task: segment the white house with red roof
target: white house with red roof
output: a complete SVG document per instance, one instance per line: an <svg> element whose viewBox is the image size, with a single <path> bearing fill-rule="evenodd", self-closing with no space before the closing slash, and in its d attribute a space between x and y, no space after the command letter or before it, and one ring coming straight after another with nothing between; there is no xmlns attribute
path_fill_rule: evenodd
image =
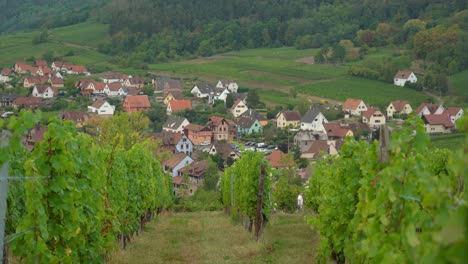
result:
<svg viewBox="0 0 468 264"><path fill-rule="evenodd" d="M100 115L113 115L115 111L115 106L110 105L107 101L103 100L97 100L90 106L88 106L88 112L94 113Z"/></svg>
<svg viewBox="0 0 468 264"><path fill-rule="evenodd" d="M450 116L446 114L430 114L428 115L423 115L422 119L423 119L426 132L426 133L431 134L440 134L451 133L453 128L455 127L453 122L450 120Z"/></svg>
<svg viewBox="0 0 468 264"><path fill-rule="evenodd" d="M359 116L364 112L368 110L367 106L366 105L363 100L357 99L348 98L345 102L342 107L342 110L346 113L348 113L352 115Z"/></svg>
<svg viewBox="0 0 468 264"><path fill-rule="evenodd" d="M395 114L400 114L398 115L404 114L408 115L409 114L412 112L412 108L408 101L403 100L396 100L398 101L394 101L389 104L386 110L388 119L389 118L393 118L394 113Z"/></svg>
<svg viewBox="0 0 468 264"><path fill-rule="evenodd" d="M464 115L464 111L462 108L456 107L447 107L444 112L444 114L446 114L450 117L451 121L455 124L457 120L463 116Z"/></svg>
<svg viewBox="0 0 468 264"><path fill-rule="evenodd" d="M417 82L417 78L413 71L408 70L404 70L406 71L399 71L395 74L394 79L394 85L400 86L404 86L406 82L415 83Z"/></svg>
<svg viewBox="0 0 468 264"><path fill-rule="evenodd" d="M438 104L423 103L416 109L415 113L419 116L422 117L423 115L438 114L442 114L445 110L443 106Z"/></svg>
<svg viewBox="0 0 468 264"><path fill-rule="evenodd" d="M219 80L216 86L218 88L226 88L232 93L237 93L238 89L238 84L232 80Z"/></svg>
<svg viewBox="0 0 468 264"><path fill-rule="evenodd" d="M109 96L109 97L113 97L126 95L126 93L121 83L115 82L113 83L106 83L104 87L103 92Z"/></svg>

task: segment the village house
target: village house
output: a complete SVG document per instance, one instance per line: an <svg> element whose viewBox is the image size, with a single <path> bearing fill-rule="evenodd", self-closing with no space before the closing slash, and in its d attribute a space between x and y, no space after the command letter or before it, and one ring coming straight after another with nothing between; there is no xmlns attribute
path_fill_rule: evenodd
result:
<svg viewBox="0 0 468 264"><path fill-rule="evenodd" d="M123 89L124 89L125 94L131 96L140 95L144 95L143 91L141 90L143 89L135 88L124 87Z"/></svg>
<svg viewBox="0 0 468 264"><path fill-rule="evenodd" d="M177 90L182 91L183 89L181 84L179 80L169 79L168 79L164 81L164 91L172 91Z"/></svg>
<svg viewBox="0 0 468 264"><path fill-rule="evenodd" d="M15 99L13 103L13 107L18 110L19 109L30 109L39 108L43 106L42 98L38 97L19 97Z"/></svg>
<svg viewBox="0 0 468 264"><path fill-rule="evenodd" d="M454 125L450 118L450 116L446 114L431 114L427 115L423 115L422 118L423 119L426 133L431 134L441 134L452 133L453 128L454 130Z"/></svg>
<svg viewBox="0 0 468 264"><path fill-rule="evenodd" d="M250 117L245 117L243 116L238 119L237 126L237 132L241 135L248 135L254 133L261 133L263 132L263 128L257 119Z"/></svg>
<svg viewBox="0 0 468 264"><path fill-rule="evenodd" d="M64 82L62 78L54 77L49 77L48 81L46 81L52 85L52 87L57 88L63 88L64 86Z"/></svg>
<svg viewBox="0 0 468 264"><path fill-rule="evenodd" d="M221 117L213 116L209 118L207 125L213 132L213 137L215 141L217 141L224 140L229 141L229 133L230 125L228 121Z"/></svg>
<svg viewBox="0 0 468 264"><path fill-rule="evenodd" d="M97 100L90 106L88 106L88 112L100 115L113 115L115 111L115 106L110 105L107 101L100 99L101 100Z"/></svg>
<svg viewBox="0 0 468 264"><path fill-rule="evenodd" d="M367 111L363 112L362 117L362 122L366 124L370 127L374 127L378 126L383 125L386 123L386 119L382 112L377 109L370 107Z"/></svg>
<svg viewBox="0 0 468 264"><path fill-rule="evenodd" d="M131 113L139 111L146 111L150 109L151 105L149 99L147 95L139 95L135 96L126 96L123 103L123 110L129 113Z"/></svg>
<svg viewBox="0 0 468 264"><path fill-rule="evenodd" d="M184 117L176 116L177 115L172 115L170 116L169 116L163 127L162 126L163 131L173 132L183 134L184 132L185 127L191 123Z"/></svg>
<svg viewBox="0 0 468 264"><path fill-rule="evenodd" d="M35 97L47 98L51 98L58 95L57 89L49 85L35 85L32 91L32 96Z"/></svg>
<svg viewBox="0 0 468 264"><path fill-rule="evenodd" d="M291 168L295 166L295 163L293 157L289 157L288 155L284 153L280 150L273 150L272 153L265 157L265 161L266 159L270 163L272 168L279 169L287 168Z"/></svg>
<svg viewBox="0 0 468 264"><path fill-rule="evenodd" d="M207 127L206 127L199 125L194 124L190 124L186 126L185 125L184 132L186 136L196 145L208 145L211 143L212 139L213 132Z"/></svg>
<svg viewBox="0 0 468 264"><path fill-rule="evenodd" d="M190 100L171 100L167 106L166 110L166 114L169 115L173 114L172 113L186 110L190 110L192 109L192 105Z"/></svg>
<svg viewBox="0 0 468 264"><path fill-rule="evenodd" d="M63 112L61 116L62 120L66 120L73 121L75 124L77 128L82 128L85 123L85 122L89 120L90 117L88 113L77 111L79 112Z"/></svg>
<svg viewBox="0 0 468 264"><path fill-rule="evenodd" d="M129 77L129 75L113 72L107 72L102 75L101 80L105 83L123 83L130 78L131 78L131 74Z"/></svg>
<svg viewBox="0 0 468 264"><path fill-rule="evenodd" d="M34 64L35 67L48 67L48 65L46 61L44 60L36 60Z"/></svg>
<svg viewBox="0 0 468 264"><path fill-rule="evenodd" d="M444 111L445 110L443 106L438 104L422 103L417 109L415 112L419 117L422 117L424 115L438 114L442 114Z"/></svg>
<svg viewBox="0 0 468 264"><path fill-rule="evenodd" d="M18 98L18 95L14 93L0 93L0 107L3 107L12 106L14 101Z"/></svg>
<svg viewBox="0 0 468 264"><path fill-rule="evenodd" d="M301 158L314 159L318 159L323 157L327 155L337 155L339 150L344 142L341 140L315 140L317 141L313 141L309 149L306 151L302 153Z"/></svg>
<svg viewBox="0 0 468 264"><path fill-rule="evenodd" d="M12 75L12 71L10 69L6 68L5 68L1 70L0 75L0 83L5 83L10 81L12 79L10 78Z"/></svg>
<svg viewBox="0 0 468 264"><path fill-rule="evenodd" d="M371 137L372 132L368 125L361 122L357 122L353 123L348 123L345 128L349 128L352 132L354 137L357 138L366 139L370 139Z"/></svg>
<svg viewBox="0 0 468 264"><path fill-rule="evenodd" d="M47 76L51 75L52 72L53 71L46 66L44 67L33 67L31 71L32 76L33 75L40 76Z"/></svg>
<svg viewBox="0 0 468 264"><path fill-rule="evenodd" d="M61 72L63 67L65 63L62 61L54 61L53 63L52 61L51 67L53 71L57 72Z"/></svg>
<svg viewBox="0 0 468 264"><path fill-rule="evenodd" d="M62 66L62 70L63 72L65 67L65 72L70 75L85 75L89 76L90 74L90 72L84 66L80 65L74 65L70 64L70 65L65 64L63 68Z"/></svg>
<svg viewBox="0 0 468 264"><path fill-rule="evenodd" d="M34 69L33 68L32 66L27 64L24 62L16 62L14 66L14 72L18 74L25 74L30 72Z"/></svg>
<svg viewBox="0 0 468 264"><path fill-rule="evenodd" d="M209 166L209 162L206 160L201 160L203 161L198 161L191 164L180 169L179 172L179 176L183 176L184 174L188 174L190 184L198 186L202 185L204 180L206 170L207 170Z"/></svg>
<svg viewBox="0 0 468 264"><path fill-rule="evenodd" d="M23 86L26 88L30 88L36 86L34 85L44 84L48 82L49 78L45 76L28 76L24 78L23 82Z"/></svg>
<svg viewBox="0 0 468 264"><path fill-rule="evenodd" d="M444 112L444 114L450 115L449 116L451 120L455 125L456 127L456 121L464 115L464 111L462 108L456 107L447 107Z"/></svg>
<svg viewBox="0 0 468 264"><path fill-rule="evenodd" d="M44 140L44 135L47 131L47 127L42 127L38 125L37 125L33 128L28 130L28 134L24 137L22 137L22 142L23 140L26 145L26 148L30 151L32 151L34 147L35 144Z"/></svg>
<svg viewBox="0 0 468 264"><path fill-rule="evenodd" d="M237 118L243 114L249 109L246 104L246 103L239 99L235 101L230 110L233 116Z"/></svg>
<svg viewBox="0 0 468 264"><path fill-rule="evenodd" d="M394 79L394 85L401 86L405 86L406 82L415 83L417 82L417 78L415 74L411 71L410 70L407 70L403 71L399 71L395 74Z"/></svg>
<svg viewBox="0 0 468 264"><path fill-rule="evenodd" d="M296 128L300 126L301 118L301 114L297 111L285 111L283 110L278 113L276 117L276 124L278 128Z"/></svg>
<svg viewBox="0 0 468 264"><path fill-rule="evenodd" d="M179 175L179 170L193 163L194 161L192 158L184 153L178 153L173 155L170 159L164 162L163 163L163 167L164 173L168 173L173 177L175 177Z"/></svg>
<svg viewBox="0 0 468 264"><path fill-rule="evenodd" d="M205 98L209 97L209 96L214 89L215 88L208 84L197 84L192 88L190 92L194 97L199 98Z"/></svg>
<svg viewBox="0 0 468 264"><path fill-rule="evenodd" d="M395 114L400 115L407 115L411 113L412 112L412 108L410 104L406 101L396 100L398 101L394 101L389 104L386 110L388 119L389 118L393 118L394 113Z"/></svg>
<svg viewBox="0 0 468 264"><path fill-rule="evenodd" d="M329 139L344 139L347 137L353 137L354 135L353 131L348 127L346 126L342 126L337 122L331 122L324 124L325 131L328 138Z"/></svg>
<svg viewBox="0 0 468 264"><path fill-rule="evenodd" d="M123 96L127 94L124 90L122 84L117 82L113 82L115 83L106 83L102 91L103 91L104 94L107 94L107 96L112 97Z"/></svg>
<svg viewBox="0 0 468 264"><path fill-rule="evenodd" d="M216 86L218 88L226 88L232 93L237 93L238 89L238 84L232 80L219 80Z"/></svg>
<svg viewBox="0 0 468 264"><path fill-rule="evenodd" d="M226 164L226 163L229 157L230 158L234 161L240 158L239 154L233 149L231 144L229 143L214 143L211 147L209 153L210 155L214 155L219 154Z"/></svg>
<svg viewBox="0 0 468 264"><path fill-rule="evenodd" d="M215 88L210 94L208 98L209 98L208 102L211 104L213 104L217 101L219 100L224 102L225 103L226 103L226 99L228 94L230 93L228 89L226 88Z"/></svg>
<svg viewBox="0 0 468 264"><path fill-rule="evenodd" d="M250 109L249 110L242 114L241 117L246 117L256 119L260 124L260 125L264 127L265 126L268 124L268 119L259 113L254 110Z"/></svg>
<svg viewBox="0 0 468 264"><path fill-rule="evenodd" d="M367 107L363 101L358 99L347 99L344 104L343 103L342 110L346 113L348 113L355 116L361 116L362 112L364 112L368 110Z"/></svg>
<svg viewBox="0 0 468 264"><path fill-rule="evenodd" d="M162 148L167 151L173 154L179 153L183 153L187 155L192 156L194 150L193 148L193 144L188 137L184 134L173 132L163 131L154 135L154 138L161 140Z"/></svg>
<svg viewBox="0 0 468 264"><path fill-rule="evenodd" d="M313 108L309 110L308 110L301 120L301 125L300 129L303 130L310 130L314 131L323 132L325 131L324 124L329 122L328 121L324 115L322 114L318 108Z"/></svg>
<svg viewBox="0 0 468 264"><path fill-rule="evenodd" d="M320 140L327 140L327 134L321 132L311 131L299 131L294 137L294 145L298 147L300 149L301 153L308 151L313 141Z"/></svg>
<svg viewBox="0 0 468 264"><path fill-rule="evenodd" d="M142 88L145 84L145 79L142 77L132 77L134 78L129 78L125 80L124 85L128 87L137 88Z"/></svg>
<svg viewBox="0 0 468 264"><path fill-rule="evenodd" d="M164 97L163 104L167 106L168 105L170 101L175 100L183 100L184 97L182 91L176 90L172 90L174 91L168 91L163 94L165 94Z"/></svg>

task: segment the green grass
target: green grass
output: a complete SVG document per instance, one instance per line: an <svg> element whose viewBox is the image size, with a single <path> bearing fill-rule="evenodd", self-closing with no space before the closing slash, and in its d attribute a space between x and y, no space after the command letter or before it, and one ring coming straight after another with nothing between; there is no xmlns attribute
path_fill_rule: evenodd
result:
<svg viewBox="0 0 468 264"><path fill-rule="evenodd" d="M100 43L108 39L108 31L109 25L102 24L94 22L87 22L83 23L54 29L49 31L49 40L54 41L73 43L79 45L90 46L95 48Z"/></svg>
<svg viewBox="0 0 468 264"><path fill-rule="evenodd" d="M271 48L251 49L239 51L233 51L222 54L227 56L244 57L249 57L270 58L283 59L292 60L311 56L315 56L319 49L310 49L298 50L293 47L284 47L280 48Z"/></svg>
<svg viewBox="0 0 468 264"><path fill-rule="evenodd" d="M314 248L318 241L318 235L310 229L303 219L303 215L286 215L280 214L272 217L269 226L266 227L262 241L256 242L249 233L244 230L242 226L232 221L226 214L219 212L173 213L162 216L158 222L153 222L148 225L142 236L136 237L126 250L115 253L111 262L116 264L131 263L271 263L313 263Z"/></svg>
<svg viewBox="0 0 468 264"><path fill-rule="evenodd" d="M464 71L456 74L450 77L449 79L451 83L451 87L452 91L456 93L458 95L464 97L468 97L468 69Z"/></svg>
<svg viewBox="0 0 468 264"><path fill-rule="evenodd" d="M392 100L408 100L410 104L417 107L420 103L425 101L428 97L428 96L413 90L377 81L354 77L344 77L338 79L304 85L297 88L298 92L340 101L344 101L348 98L355 98L362 99L366 103L377 106L387 106Z"/></svg>
<svg viewBox="0 0 468 264"><path fill-rule="evenodd" d="M465 135L462 133L454 133L452 134L437 135L431 136L431 138L432 146L436 148L443 148L453 150L459 149L463 144L465 140Z"/></svg>

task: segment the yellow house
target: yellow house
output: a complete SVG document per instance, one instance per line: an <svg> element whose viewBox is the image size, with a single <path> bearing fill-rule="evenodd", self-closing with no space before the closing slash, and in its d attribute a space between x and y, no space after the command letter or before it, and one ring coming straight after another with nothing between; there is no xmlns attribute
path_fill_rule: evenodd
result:
<svg viewBox="0 0 468 264"><path fill-rule="evenodd" d="M301 118L301 116L299 112L295 111L282 111L277 114L276 121L276 123L278 128L286 128L290 127L292 128L296 128L300 126Z"/></svg>
<svg viewBox="0 0 468 264"><path fill-rule="evenodd" d="M167 92L166 96L165 96L163 101L164 105L168 105L170 100L181 100L183 99L183 95L181 91L171 91Z"/></svg>

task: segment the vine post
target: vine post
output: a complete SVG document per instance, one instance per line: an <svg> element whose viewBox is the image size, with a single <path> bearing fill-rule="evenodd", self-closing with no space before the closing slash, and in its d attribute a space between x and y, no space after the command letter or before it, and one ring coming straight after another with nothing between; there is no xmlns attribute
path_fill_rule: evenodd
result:
<svg viewBox="0 0 468 264"><path fill-rule="evenodd" d="M263 162L261 165L261 170L259 182L259 191L257 199L257 205L255 219L255 236L257 241L258 241L260 233L261 224L262 222L261 220L262 216L261 212L263 204L263 198L264 186L266 170L265 165Z"/></svg>

